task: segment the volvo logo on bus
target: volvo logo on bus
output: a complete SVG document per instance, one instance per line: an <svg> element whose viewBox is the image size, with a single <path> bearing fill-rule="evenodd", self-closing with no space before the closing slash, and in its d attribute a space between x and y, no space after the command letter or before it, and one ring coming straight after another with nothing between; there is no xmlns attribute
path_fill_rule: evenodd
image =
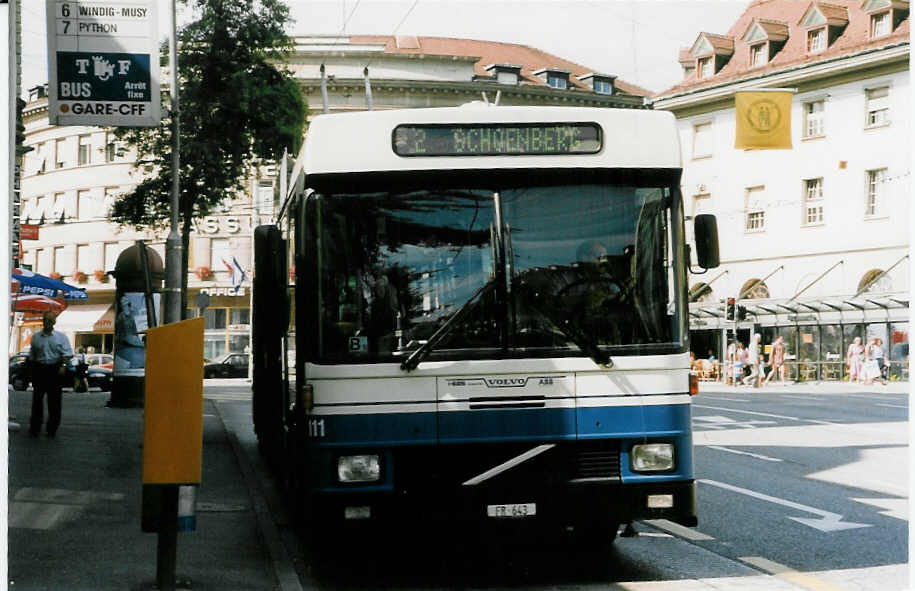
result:
<svg viewBox="0 0 915 591"><path fill-rule="evenodd" d="M561 380L567 376L528 376L526 377L491 377L456 379L447 379L446 382L451 387L484 385L488 388L521 388L526 387L529 381L534 380L536 385L541 386L548 386L553 385L555 379Z"/></svg>

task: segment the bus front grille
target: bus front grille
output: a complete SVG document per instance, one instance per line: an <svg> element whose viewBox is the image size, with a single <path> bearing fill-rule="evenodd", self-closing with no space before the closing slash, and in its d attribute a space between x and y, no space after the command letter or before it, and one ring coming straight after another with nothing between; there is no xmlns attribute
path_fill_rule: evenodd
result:
<svg viewBox="0 0 915 591"><path fill-rule="evenodd" d="M575 449L571 461L571 466L570 482L611 481L620 482L620 455L618 442L606 440L580 446Z"/></svg>

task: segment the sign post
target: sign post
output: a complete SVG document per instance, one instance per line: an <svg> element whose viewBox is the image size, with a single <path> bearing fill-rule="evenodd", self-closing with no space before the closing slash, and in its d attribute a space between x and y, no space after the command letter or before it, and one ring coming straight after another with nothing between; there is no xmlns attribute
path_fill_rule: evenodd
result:
<svg viewBox="0 0 915 591"><path fill-rule="evenodd" d="M151 507L155 515L144 517L144 531L158 532L156 588L162 591L173 591L177 584L175 575L177 540L179 528L179 489L191 485L200 485L202 472L203 356L204 318L197 318L148 329L146 360L148 371L146 380L143 451L144 508ZM159 502L147 502L147 496L156 498Z"/></svg>
<svg viewBox="0 0 915 591"><path fill-rule="evenodd" d="M98 0L46 0L47 5L49 80L49 122L53 125L83 125L145 127L159 126L161 119L157 0L117 0L113 2Z"/></svg>

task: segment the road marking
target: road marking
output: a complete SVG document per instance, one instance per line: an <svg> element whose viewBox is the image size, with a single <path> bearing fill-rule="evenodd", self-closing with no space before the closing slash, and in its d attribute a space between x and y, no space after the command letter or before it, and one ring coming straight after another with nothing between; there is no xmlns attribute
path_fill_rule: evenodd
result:
<svg viewBox="0 0 915 591"><path fill-rule="evenodd" d="M694 529L686 527L665 519L655 519L653 520L645 520L644 522L653 526L681 537L696 541L711 540L715 539L711 536L707 535Z"/></svg>
<svg viewBox="0 0 915 591"><path fill-rule="evenodd" d="M853 498L852 500L880 508L885 510L879 512L880 514L906 521L908 521L909 500L906 498Z"/></svg>
<svg viewBox="0 0 915 591"><path fill-rule="evenodd" d="M718 407L705 405L693 404L693 408L701 408L726 411L730 412L777 418L795 421L811 422L812 423L830 425L837 425L837 423L812 419L803 419L796 417L752 411L734 409L726 407Z"/></svg>
<svg viewBox="0 0 915 591"><path fill-rule="evenodd" d="M784 460L777 458L775 458L759 454L731 449L726 447L714 445L705 446L705 447L718 450L740 455L744 455L767 461L776 462L781 462Z"/></svg>
<svg viewBox="0 0 915 591"><path fill-rule="evenodd" d="M738 422L731 418L719 415L708 415L704 416L694 416L695 428L702 427L715 430L728 429L754 429L763 426L768 426L778 424L774 421L766 421L754 420Z"/></svg>
<svg viewBox="0 0 915 591"><path fill-rule="evenodd" d="M904 409L908 410L908 406L895 405L889 404L879 403L874 406L877 406L891 408Z"/></svg>
<svg viewBox="0 0 915 591"><path fill-rule="evenodd" d="M754 556L748 556L744 557L739 557L739 560L756 567L779 578L814 591L843 591L842 588L836 586L828 582L806 574L797 571L789 567L775 562L762 557Z"/></svg>
<svg viewBox="0 0 915 591"><path fill-rule="evenodd" d="M812 396L798 396L787 394L782 394L781 397L786 398L801 400L808 401L815 401L820 402L824 400L823 398L814 397Z"/></svg>
<svg viewBox="0 0 915 591"><path fill-rule="evenodd" d="M830 532L867 527L871 527L873 525L841 521L842 516L837 514L761 493L712 480L700 479L700 483L707 484L763 500L820 516L820 519L803 518L787 516L792 520L824 532Z"/></svg>

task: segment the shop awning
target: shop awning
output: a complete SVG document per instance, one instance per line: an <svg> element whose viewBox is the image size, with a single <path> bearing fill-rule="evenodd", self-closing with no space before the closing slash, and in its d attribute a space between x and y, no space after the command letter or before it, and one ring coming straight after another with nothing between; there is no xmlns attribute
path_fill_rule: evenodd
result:
<svg viewBox="0 0 915 591"><path fill-rule="evenodd" d="M787 324L811 322L858 322L875 321L887 318L891 310L895 321L907 316L910 298L908 292L866 292L857 296L826 296L806 298L776 299L742 299L737 301L738 305L744 307L748 312L746 320L739 323L741 327L757 324ZM690 322L692 329L703 328L731 328L734 324L725 319L725 302L698 302L689 304Z"/></svg>
<svg viewBox="0 0 915 591"><path fill-rule="evenodd" d="M70 332L112 332L114 325L114 312L112 303L99 303L97 304L72 305L58 316L54 329ZM110 314L110 320L106 319Z"/></svg>

